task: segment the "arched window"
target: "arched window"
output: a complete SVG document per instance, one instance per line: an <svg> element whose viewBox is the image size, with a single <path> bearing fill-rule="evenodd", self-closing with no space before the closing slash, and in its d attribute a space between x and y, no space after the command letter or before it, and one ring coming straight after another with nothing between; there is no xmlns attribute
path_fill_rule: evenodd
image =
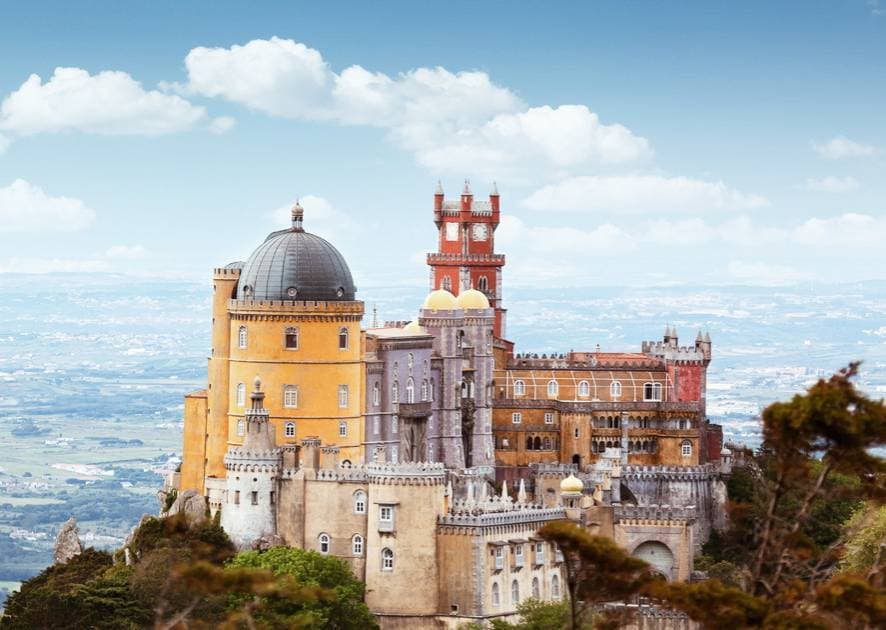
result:
<svg viewBox="0 0 886 630"><path fill-rule="evenodd" d="M248 334L246 326L240 326L238 333L238 344L239 348L243 349L247 348Z"/></svg>
<svg viewBox="0 0 886 630"><path fill-rule="evenodd" d="M375 407L379 406L380 402L380 386L378 382L373 383L372 396L372 402Z"/></svg>
<svg viewBox="0 0 886 630"><path fill-rule="evenodd" d="M399 403L399 387L398 382L394 379L392 386L391 395L392 403Z"/></svg>
<svg viewBox="0 0 886 630"><path fill-rule="evenodd" d="M346 409L349 403L349 392L348 385L344 384L338 386L338 404L339 408Z"/></svg>
<svg viewBox="0 0 886 630"><path fill-rule="evenodd" d="M541 450L541 438L537 436L537 437L534 438L534 445L533 450Z"/></svg>
<svg viewBox="0 0 886 630"><path fill-rule="evenodd" d="M446 276L442 279L441 284L441 288L448 291L451 291L451 279L447 276Z"/></svg>
<svg viewBox="0 0 886 630"><path fill-rule="evenodd" d="M559 389L557 381L553 379L548 381L547 390L548 396L557 396Z"/></svg>
<svg viewBox="0 0 886 630"><path fill-rule="evenodd" d="M514 394L520 396L525 395L525 382L522 380L516 380L514 383Z"/></svg>
<svg viewBox="0 0 886 630"><path fill-rule="evenodd" d="M284 426L284 436L290 438L295 436L295 423L291 422L287 422Z"/></svg>
<svg viewBox="0 0 886 630"><path fill-rule="evenodd" d="M408 377L406 385L406 402L411 404L415 402L415 387L413 377Z"/></svg>
<svg viewBox="0 0 886 630"><path fill-rule="evenodd" d="M478 287L477 285L478 290L484 293L488 293L488 280L485 275L480 277L478 280Z"/></svg>
<svg viewBox="0 0 886 630"><path fill-rule="evenodd" d="M353 497L354 501L354 513L361 514L366 514L366 494L363 490L359 490L354 493Z"/></svg>
<svg viewBox="0 0 886 630"><path fill-rule="evenodd" d="M612 381L610 384L610 396L613 398L617 398L621 396L622 392L622 384L618 381Z"/></svg>
<svg viewBox="0 0 886 630"><path fill-rule="evenodd" d="M544 441L544 449L547 450L551 450L552 446L551 438L545 436Z"/></svg>
<svg viewBox="0 0 886 630"><path fill-rule="evenodd" d="M461 386L461 397L463 398L467 398L469 393L468 388L468 384L466 381L462 381Z"/></svg>
<svg viewBox="0 0 886 630"><path fill-rule="evenodd" d="M397 415L392 415L391 420L391 430L393 434L399 433L398 432L398 427L399 423Z"/></svg>
<svg viewBox="0 0 886 630"><path fill-rule="evenodd" d="M590 396L590 386L588 382L583 380L579 384L579 396L586 397Z"/></svg>
<svg viewBox="0 0 886 630"><path fill-rule="evenodd" d="M688 440L684 440L681 444L681 455L684 457L692 457L692 443Z"/></svg>
<svg viewBox="0 0 886 630"><path fill-rule="evenodd" d="M382 559L381 571L392 571L394 567L394 556L393 551L389 548L384 548L381 555Z"/></svg>
<svg viewBox="0 0 886 630"><path fill-rule="evenodd" d="M541 599L539 579L535 576L532 581L532 596L535 600Z"/></svg>
<svg viewBox="0 0 886 630"><path fill-rule="evenodd" d="M428 383L427 379L423 379L421 386L421 402L425 402L429 400L429 394Z"/></svg>
<svg viewBox="0 0 886 630"><path fill-rule="evenodd" d="M527 437L526 440L526 449L528 450L532 450L533 446L533 442L532 437Z"/></svg>
<svg viewBox="0 0 886 630"><path fill-rule="evenodd" d="M349 330L345 327L341 327L339 331L338 340L338 346L340 350L344 350L348 349L349 345Z"/></svg>
<svg viewBox="0 0 886 630"><path fill-rule="evenodd" d="M519 586L519 582L515 579L513 579L511 587L511 603L516 606L520 601Z"/></svg>
<svg viewBox="0 0 886 630"><path fill-rule="evenodd" d="M236 390L236 401L238 406L243 407L245 406L246 398L246 387L244 383L238 383Z"/></svg>
<svg viewBox="0 0 886 630"><path fill-rule="evenodd" d="M291 350L297 350L299 346L299 329L296 327L289 327L285 329L285 337L284 344L286 349Z"/></svg>
<svg viewBox="0 0 886 630"><path fill-rule="evenodd" d="M552 576L551 585L551 593L553 600L560 600L560 583L559 576L555 574Z"/></svg>
<svg viewBox="0 0 886 630"><path fill-rule="evenodd" d="M245 435L245 429L246 425L244 420L240 419L237 423L237 435L241 437Z"/></svg>
<svg viewBox="0 0 886 630"><path fill-rule="evenodd" d="M430 400L435 402L436 398L436 390L435 379L432 378L430 382Z"/></svg>
<svg viewBox="0 0 886 630"><path fill-rule="evenodd" d="M321 533L318 538L319 544L319 552L325 555L329 553L330 547L330 536L325 533Z"/></svg>
<svg viewBox="0 0 886 630"><path fill-rule="evenodd" d="M491 589L491 604L493 608L498 608L500 605L500 590L498 582L493 582Z"/></svg>
<svg viewBox="0 0 886 630"><path fill-rule="evenodd" d="M339 422L339 436L342 437L346 437L348 432L348 426L346 421L343 420Z"/></svg>
<svg viewBox="0 0 886 630"><path fill-rule="evenodd" d="M352 552L354 556L362 556L364 547L364 541L362 536L356 533L352 538Z"/></svg>
<svg viewBox="0 0 886 630"><path fill-rule="evenodd" d="M283 397L284 407L289 408L294 408L298 407L298 388L294 385L288 385L284 387L284 393Z"/></svg>

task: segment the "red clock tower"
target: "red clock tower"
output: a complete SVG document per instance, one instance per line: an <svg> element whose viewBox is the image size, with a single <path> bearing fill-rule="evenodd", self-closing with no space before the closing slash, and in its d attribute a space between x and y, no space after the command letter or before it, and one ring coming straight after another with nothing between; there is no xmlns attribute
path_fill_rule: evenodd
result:
<svg viewBox="0 0 886 630"><path fill-rule="evenodd" d="M427 255L427 262L431 270L431 289L446 289L456 295L461 291L473 288L485 294L495 311L494 334L497 339L504 339L506 309L502 308L502 269L505 263L505 256L494 252L494 234L500 219L499 195L495 183L487 201L475 201L467 179L459 201L446 201L442 187L439 183L434 196L434 220L438 230L438 251Z"/></svg>

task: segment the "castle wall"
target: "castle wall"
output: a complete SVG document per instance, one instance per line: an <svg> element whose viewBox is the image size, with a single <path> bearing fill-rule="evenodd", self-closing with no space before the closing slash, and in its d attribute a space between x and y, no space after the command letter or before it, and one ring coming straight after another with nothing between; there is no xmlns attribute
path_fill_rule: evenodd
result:
<svg viewBox="0 0 886 630"><path fill-rule="evenodd" d="M180 492L191 490L203 493L204 479L206 473L205 464L207 460L206 448L207 444L208 397L207 390L201 390L186 395L184 402L184 429L182 462L180 479L178 488Z"/></svg>

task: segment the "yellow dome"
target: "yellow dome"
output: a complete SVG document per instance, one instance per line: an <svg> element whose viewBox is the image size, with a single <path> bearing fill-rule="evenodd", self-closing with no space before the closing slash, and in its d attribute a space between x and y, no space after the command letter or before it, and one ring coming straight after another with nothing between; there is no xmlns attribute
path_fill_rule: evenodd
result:
<svg viewBox="0 0 886 630"><path fill-rule="evenodd" d="M426 332L422 326L420 326L417 320L413 320L402 328L403 332L413 334L426 334Z"/></svg>
<svg viewBox="0 0 886 630"><path fill-rule="evenodd" d="M568 477L563 479L560 484L561 493L571 493L575 494L582 493L584 487L583 482L571 473Z"/></svg>
<svg viewBox="0 0 886 630"><path fill-rule="evenodd" d="M422 309L435 311L444 310L453 310L459 308L457 301L454 295L445 289L439 289L433 291L428 295L423 304Z"/></svg>
<svg viewBox="0 0 886 630"><path fill-rule="evenodd" d="M486 296L480 291L473 289L469 289L459 294L457 301L458 306L463 309L487 309L491 307Z"/></svg>

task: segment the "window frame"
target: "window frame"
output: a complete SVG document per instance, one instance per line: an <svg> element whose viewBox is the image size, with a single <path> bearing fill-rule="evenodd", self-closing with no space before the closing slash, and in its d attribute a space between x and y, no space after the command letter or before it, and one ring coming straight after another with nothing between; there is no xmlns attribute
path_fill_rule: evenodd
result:
<svg viewBox="0 0 886 630"><path fill-rule="evenodd" d="M393 550L388 547L384 547L381 551L381 571L390 572L394 571L394 554Z"/></svg>
<svg viewBox="0 0 886 630"><path fill-rule="evenodd" d="M293 351L299 350L300 346L300 331L299 327L286 327L284 330L284 350ZM294 338L294 345L290 345L290 340Z"/></svg>
<svg viewBox="0 0 886 630"><path fill-rule="evenodd" d="M520 412L512 412L512 424L513 424L517 425L522 423L522 413Z"/></svg>
<svg viewBox="0 0 886 630"><path fill-rule="evenodd" d="M318 535L318 552L323 555L329 555L331 547L331 537L326 533L324 532Z"/></svg>
<svg viewBox="0 0 886 630"><path fill-rule="evenodd" d="M359 534L354 534L352 537L352 555L359 557L362 557L364 553L365 544L363 536Z"/></svg>
<svg viewBox="0 0 886 630"><path fill-rule="evenodd" d="M349 388L347 384L339 384L338 387L338 409L347 409L349 406Z"/></svg>
<svg viewBox="0 0 886 630"><path fill-rule="evenodd" d="M243 408L246 404L246 387L245 383L239 383L236 387L236 402L237 406Z"/></svg>
<svg viewBox="0 0 886 630"><path fill-rule="evenodd" d="M348 433L348 426L346 421L342 420L339 423L339 431L338 433L339 437L347 437Z"/></svg>
<svg viewBox="0 0 886 630"><path fill-rule="evenodd" d="M238 349L247 349L248 345L248 331L247 326L241 325L238 330Z"/></svg>
<svg viewBox="0 0 886 630"><path fill-rule="evenodd" d="M367 493L363 490L358 490L354 492L353 499L353 509L355 514L366 514L367 500Z"/></svg>
<svg viewBox="0 0 886 630"><path fill-rule="evenodd" d="M610 398L620 398L623 393L623 388L620 380L612 380L609 387L610 393Z"/></svg>
<svg viewBox="0 0 886 630"><path fill-rule="evenodd" d="M338 349L344 351L349 349L349 332L348 327L344 326L339 329L338 336Z"/></svg>
<svg viewBox="0 0 886 630"><path fill-rule="evenodd" d="M693 443L689 440L683 440L681 443L681 456L685 458L692 457L693 451Z"/></svg>
<svg viewBox="0 0 886 630"><path fill-rule="evenodd" d="M649 382L645 382L643 386L643 398L644 402L661 402L663 397L663 388L661 383L651 381Z"/></svg>
<svg viewBox="0 0 886 630"><path fill-rule="evenodd" d="M547 384L547 393L548 397L554 397L559 396L559 382L555 379L550 379Z"/></svg>
<svg viewBox="0 0 886 630"><path fill-rule="evenodd" d="M299 394L298 385L284 385L283 400L283 408L293 409L298 408L299 402Z"/></svg>
<svg viewBox="0 0 886 630"><path fill-rule="evenodd" d="M295 423L291 421L284 423L284 437L290 438L295 437L296 429Z"/></svg>
<svg viewBox="0 0 886 630"><path fill-rule="evenodd" d="M525 395L526 388L525 385L525 381L522 379L516 379L514 382L514 396L521 396Z"/></svg>

